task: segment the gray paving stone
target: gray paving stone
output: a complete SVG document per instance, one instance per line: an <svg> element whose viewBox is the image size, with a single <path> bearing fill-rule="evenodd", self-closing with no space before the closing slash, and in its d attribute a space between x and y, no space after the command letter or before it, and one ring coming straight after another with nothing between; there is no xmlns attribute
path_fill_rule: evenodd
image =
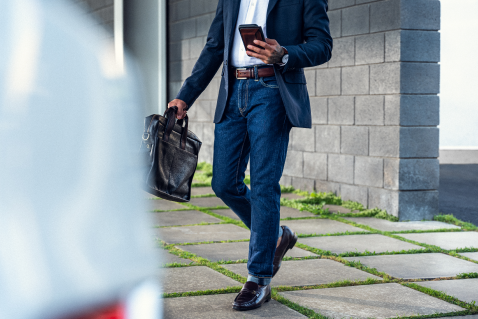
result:
<svg viewBox="0 0 478 319"><path fill-rule="evenodd" d="M158 237L168 243L190 243L208 241L216 241L233 240L250 239L250 232L243 228L229 224L222 224L220 225L211 225L189 226L165 228L155 228Z"/></svg>
<svg viewBox="0 0 478 319"><path fill-rule="evenodd" d="M281 196L281 198L285 198L291 200L299 199L303 199L306 197L293 193L282 193Z"/></svg>
<svg viewBox="0 0 478 319"><path fill-rule="evenodd" d="M437 221L423 221L401 222L392 222L387 220L370 217L355 217L349 218L345 217L345 219L355 222L359 224L366 225L378 230L383 231L388 231L392 232L396 231L419 230L451 229L459 229L461 227Z"/></svg>
<svg viewBox="0 0 478 319"><path fill-rule="evenodd" d="M187 207L178 203L170 201L159 199L155 200L148 200L146 204L146 207L148 207L148 211L159 210L166 210L183 209L187 208Z"/></svg>
<svg viewBox="0 0 478 319"><path fill-rule="evenodd" d="M240 218L230 209L222 209L218 210L210 210L213 212L219 215L225 216L233 219L236 220L240 221Z"/></svg>
<svg viewBox="0 0 478 319"><path fill-rule="evenodd" d="M253 311L236 311L232 309L232 303L237 294L220 294L218 295L209 295L188 297L172 298L167 298L163 300L164 314L164 319L220 319L229 318L233 319L254 318L274 318L278 319L299 318L308 318L301 314L274 300L272 300L261 307Z"/></svg>
<svg viewBox="0 0 478 319"><path fill-rule="evenodd" d="M197 255L208 259L213 262L222 260L227 261L234 261L248 258L249 242L235 242L233 243L218 243L212 244L190 245L183 246L179 247L179 248ZM296 257L316 256L316 254L307 251L296 247L287 252L286 257Z"/></svg>
<svg viewBox="0 0 478 319"><path fill-rule="evenodd" d="M441 291L462 301L470 303L474 301L478 304L478 279L461 279L459 280L449 280L437 281L421 282L417 282L416 284L436 290Z"/></svg>
<svg viewBox="0 0 478 319"><path fill-rule="evenodd" d="M305 220L294 220L284 221L283 224L287 225L294 231L298 234L330 234L347 232L358 232L362 231L367 232L367 231L347 224L332 220L328 219L309 219Z"/></svg>
<svg viewBox="0 0 478 319"><path fill-rule="evenodd" d="M217 223L221 222L221 220L207 214L197 211L190 210L192 211L180 211L166 212L148 213L152 220L154 226L166 226L187 225L203 223Z"/></svg>
<svg viewBox="0 0 478 319"><path fill-rule="evenodd" d="M330 214L331 213L346 214L351 213L351 210L342 206L336 205L324 205L323 208L324 210L329 209Z"/></svg>
<svg viewBox="0 0 478 319"><path fill-rule="evenodd" d="M459 254L470 259L478 261L478 252L472 252L470 253L461 253Z"/></svg>
<svg viewBox="0 0 478 319"><path fill-rule="evenodd" d="M206 197L204 198L192 198L189 203L192 205L198 206L201 207L212 207L223 206L227 206L220 198L216 197Z"/></svg>
<svg viewBox="0 0 478 319"><path fill-rule="evenodd" d="M271 286L301 286L325 284L344 280L363 281L369 278L381 280L381 278L351 267L345 266L344 264L328 259L315 259L313 260L289 261L283 261L281 268L272 281ZM247 277L248 273L246 264L228 264L222 266L235 273Z"/></svg>
<svg viewBox="0 0 478 319"><path fill-rule="evenodd" d="M281 219L288 218L294 218L309 217L313 217L317 215L315 215L309 212L305 211L300 211L300 210L284 206L281 206L280 209L280 217Z"/></svg>
<svg viewBox="0 0 478 319"><path fill-rule="evenodd" d="M205 266L194 266L190 267L163 268L161 274L164 293L185 292L221 289L223 288L242 286L242 284L228 277Z"/></svg>
<svg viewBox="0 0 478 319"><path fill-rule="evenodd" d="M202 195L211 194L215 194L211 187L193 187L191 190L191 195L193 196Z"/></svg>
<svg viewBox="0 0 478 319"><path fill-rule="evenodd" d="M343 259L359 261L363 264L370 267L386 273L396 278L411 279L428 279L444 277L452 277L461 273L478 272L478 264L470 262L439 253L429 253L425 254L410 254L388 255L357 257L347 257Z"/></svg>
<svg viewBox="0 0 478 319"><path fill-rule="evenodd" d="M415 245L389 237L377 234L372 234L368 235L359 235L337 236L325 236L319 237L299 238L299 242L306 245L324 250L328 250L335 254L339 254L347 252L364 252L366 251L378 253L417 249L423 249L423 247Z"/></svg>
<svg viewBox="0 0 478 319"><path fill-rule="evenodd" d="M160 254L160 259L162 264L176 263L183 264L188 264L193 263L193 261L188 259L181 258L166 251L162 251Z"/></svg>
<svg viewBox="0 0 478 319"><path fill-rule="evenodd" d="M438 319L444 318L449 319L478 319L478 315L470 315L466 316L459 316L449 317L445 317L435 318Z"/></svg>
<svg viewBox="0 0 478 319"><path fill-rule="evenodd" d="M400 236L408 239L423 243L440 247L444 249L451 250L458 248L478 248L478 232L454 232L442 233L431 233L409 234L400 234Z"/></svg>
<svg viewBox="0 0 478 319"><path fill-rule="evenodd" d="M292 301L330 318L383 318L406 317L416 315L429 315L437 313L444 313L464 310L463 308L449 303L395 283L382 284L308 290L302 291L281 292L280 294Z"/></svg>

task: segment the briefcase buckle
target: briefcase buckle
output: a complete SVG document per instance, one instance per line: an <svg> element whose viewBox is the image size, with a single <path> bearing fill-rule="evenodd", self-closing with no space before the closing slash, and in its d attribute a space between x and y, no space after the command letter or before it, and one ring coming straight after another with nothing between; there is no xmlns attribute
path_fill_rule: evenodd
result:
<svg viewBox="0 0 478 319"><path fill-rule="evenodd" d="M248 68L238 68L237 67L236 72L235 76L236 74L236 79L243 80L243 79L247 79L247 77L238 77L238 71L248 70L246 69Z"/></svg>

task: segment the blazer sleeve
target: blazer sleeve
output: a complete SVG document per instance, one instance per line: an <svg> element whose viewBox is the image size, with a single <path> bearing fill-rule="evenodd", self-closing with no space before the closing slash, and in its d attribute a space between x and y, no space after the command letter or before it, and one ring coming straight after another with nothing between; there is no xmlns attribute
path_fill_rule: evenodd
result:
<svg viewBox="0 0 478 319"><path fill-rule="evenodd" d="M223 61L224 45L224 35L223 4L224 0L220 0L216 11L216 15L209 30L206 44L193 68L192 73L185 81L176 97L176 98L184 101L187 105L189 109L194 102L210 83Z"/></svg>
<svg viewBox="0 0 478 319"><path fill-rule="evenodd" d="M331 58L333 43L329 27L329 20L327 14L328 7L327 0L304 0L304 9L303 26L305 43L297 45L284 46L288 49L289 57L288 62L283 66L282 73L286 72L290 68L303 68L316 66L328 62Z"/></svg>

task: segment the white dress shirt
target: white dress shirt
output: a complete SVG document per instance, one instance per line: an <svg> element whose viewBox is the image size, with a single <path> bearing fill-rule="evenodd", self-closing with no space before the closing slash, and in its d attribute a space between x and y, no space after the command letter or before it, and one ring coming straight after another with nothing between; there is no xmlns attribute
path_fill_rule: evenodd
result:
<svg viewBox="0 0 478 319"><path fill-rule="evenodd" d="M240 8L237 21L232 51L231 61L231 65L236 68L241 67L264 64L266 64L261 60L247 55L239 30L239 25L246 24L256 24L262 27L264 36L267 37L266 23L269 0L241 0Z"/></svg>

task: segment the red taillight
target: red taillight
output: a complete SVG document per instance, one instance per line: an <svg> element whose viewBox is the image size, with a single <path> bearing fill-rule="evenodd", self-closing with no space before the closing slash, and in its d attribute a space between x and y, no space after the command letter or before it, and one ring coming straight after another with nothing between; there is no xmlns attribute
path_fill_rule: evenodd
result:
<svg viewBox="0 0 478 319"><path fill-rule="evenodd" d="M60 319L125 319L125 306L121 303L114 303L116 304L101 307L83 312L74 314L74 315L63 317Z"/></svg>

